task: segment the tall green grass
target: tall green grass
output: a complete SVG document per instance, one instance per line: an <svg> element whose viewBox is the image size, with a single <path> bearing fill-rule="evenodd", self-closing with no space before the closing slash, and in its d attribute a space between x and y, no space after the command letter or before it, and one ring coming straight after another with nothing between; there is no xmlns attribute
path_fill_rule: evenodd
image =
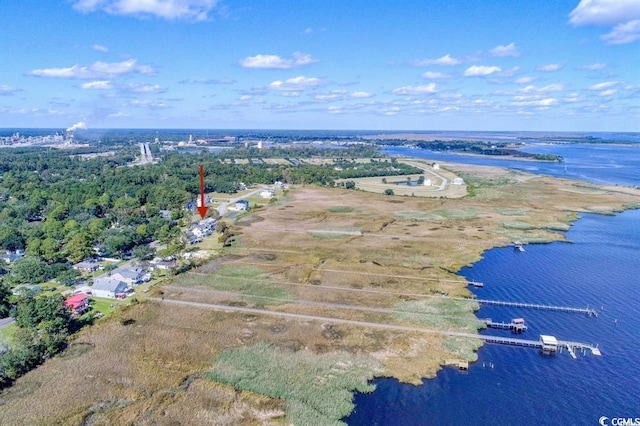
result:
<svg viewBox="0 0 640 426"><path fill-rule="evenodd" d="M230 349L223 352L215 358L214 367L208 374L209 378L214 381L231 385L240 390L245 390L275 398L283 399L285 403L287 422L296 425L342 425L341 419L346 416L353 410L352 391L371 392L376 388L367 382L383 370L379 361L367 355L356 355L343 352L335 352L317 355L307 351L290 352L269 344L261 343L255 346Z"/></svg>

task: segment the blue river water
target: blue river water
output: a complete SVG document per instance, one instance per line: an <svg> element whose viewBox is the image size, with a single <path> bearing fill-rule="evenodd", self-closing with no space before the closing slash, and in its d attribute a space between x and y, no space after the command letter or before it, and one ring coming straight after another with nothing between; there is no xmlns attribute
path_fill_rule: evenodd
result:
<svg viewBox="0 0 640 426"><path fill-rule="evenodd" d="M615 216L583 215L566 234L569 243L527 245L523 253L507 248L492 249L484 253L483 260L459 272L469 279L485 283L485 287L473 290L479 298L597 308L600 312L597 319L578 314L488 306L481 307L477 317L509 322L511 318L524 317L529 328L522 338L537 339L540 334L551 334L562 340L569 340L600 345L602 357L579 353L575 361L565 352L550 356L533 349L524 349L488 344L479 350L477 362L472 364L467 372L446 368L420 386L402 384L394 379L375 379L377 388L372 394L356 394L354 412L344 420L351 425L527 425L597 425L601 417L640 418L640 279L640 210L629 210ZM640 148L631 146L569 145L556 146L541 145L527 147L527 151L564 155L568 171L560 164L486 159L418 150L397 148L386 150L391 154L431 158L437 161L478 162L482 164L494 164L551 175L583 179L593 182L626 185L640 185ZM487 330L482 332L510 336L509 331Z"/></svg>

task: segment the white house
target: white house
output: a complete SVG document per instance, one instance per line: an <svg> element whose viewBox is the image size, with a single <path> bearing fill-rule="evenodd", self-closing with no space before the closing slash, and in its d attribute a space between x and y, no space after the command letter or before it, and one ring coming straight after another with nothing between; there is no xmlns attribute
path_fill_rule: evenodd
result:
<svg viewBox="0 0 640 426"><path fill-rule="evenodd" d="M128 285L124 282L116 279L110 278L96 278L93 283L92 290L93 295L97 297L110 298L114 299L117 298L124 298L129 290Z"/></svg>
<svg viewBox="0 0 640 426"><path fill-rule="evenodd" d="M424 182L424 186L432 186L432 182L431 179L427 178Z"/></svg>
<svg viewBox="0 0 640 426"><path fill-rule="evenodd" d="M275 191L272 189L265 188L264 190L263 188L259 195L263 198L273 198L275 195Z"/></svg>

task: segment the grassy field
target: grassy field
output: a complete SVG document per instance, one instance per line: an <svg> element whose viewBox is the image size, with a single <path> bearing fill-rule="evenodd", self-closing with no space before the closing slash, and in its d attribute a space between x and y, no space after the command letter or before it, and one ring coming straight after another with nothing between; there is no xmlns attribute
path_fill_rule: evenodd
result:
<svg viewBox="0 0 640 426"><path fill-rule="evenodd" d="M468 196L454 199L386 196L370 192L308 186L292 189L286 197L238 219L233 226L238 242L210 262L158 289L157 300L120 308L111 317L78 334L65 356L51 358L0 394L0 424L287 424L293 420L322 424L336 422L349 408L348 395L355 389L367 390L366 379L381 375L416 384L434 375L447 360L474 360L480 341L418 332L352 324L337 320L470 332L478 328L474 303L442 299L440 295L470 296L465 281L455 274L460 268L477 261L485 250L514 241L553 241L565 239L559 231L570 224L580 212L594 211L611 212L640 203L640 189L615 187L586 191L571 181L487 167L446 164L442 166L474 185ZM169 304L168 300L264 309L272 313L223 312L215 309ZM319 230L344 232L340 238L322 238L312 234ZM336 394L335 407L326 407L326 394ZM307 319L283 317L278 313L308 315ZM273 297L279 303L267 304L260 297ZM273 384L264 378L274 376Z"/></svg>

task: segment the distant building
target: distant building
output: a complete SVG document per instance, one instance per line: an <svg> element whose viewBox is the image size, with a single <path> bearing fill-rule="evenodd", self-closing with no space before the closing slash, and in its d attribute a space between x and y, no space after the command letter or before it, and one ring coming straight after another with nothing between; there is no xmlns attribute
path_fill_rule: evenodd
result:
<svg viewBox="0 0 640 426"><path fill-rule="evenodd" d="M0 259L4 260L7 263L12 263L22 258L24 254L24 250L18 250L12 251L8 250L4 253L0 255Z"/></svg>
<svg viewBox="0 0 640 426"><path fill-rule="evenodd" d="M247 211L249 208L249 202L245 200L238 200L235 204L235 209L241 211Z"/></svg>
<svg viewBox="0 0 640 426"><path fill-rule="evenodd" d="M432 186L432 182L431 179L427 178L424 182L424 186Z"/></svg>
<svg viewBox="0 0 640 426"><path fill-rule="evenodd" d="M438 170L440 169L440 165L438 163L434 163L433 162L432 167L434 170Z"/></svg>
<svg viewBox="0 0 640 426"><path fill-rule="evenodd" d="M268 189L266 188L262 190L259 195L263 198L271 198L275 197L275 191L272 189Z"/></svg>
<svg viewBox="0 0 640 426"><path fill-rule="evenodd" d="M452 185L463 185L464 183L463 179L458 177L456 178L454 178L452 183L454 184Z"/></svg>

